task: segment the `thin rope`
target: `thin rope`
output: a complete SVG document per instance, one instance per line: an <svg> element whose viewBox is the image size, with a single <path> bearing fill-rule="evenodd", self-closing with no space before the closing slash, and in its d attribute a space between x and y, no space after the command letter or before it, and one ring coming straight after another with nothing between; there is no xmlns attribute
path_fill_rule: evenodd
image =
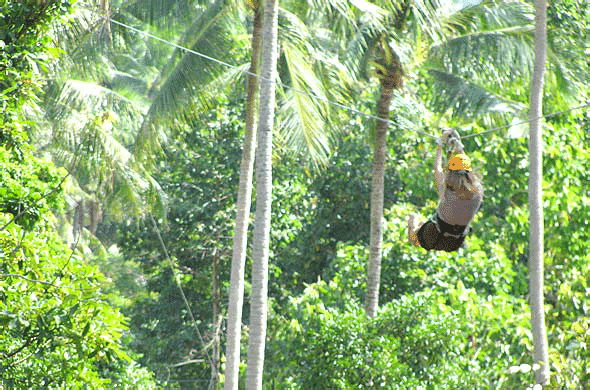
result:
<svg viewBox="0 0 590 390"><path fill-rule="evenodd" d="M190 319L198 337L200 341L203 346L203 349L211 366L214 366L205 342L199 329L196 321L187 298L184 292L183 288L176 272L175 266L169 254L167 247L164 242L157 224L153 216L150 215L151 220L155 231L157 235L160 245L161 245L172 272L175 281L180 292L182 298L187 309Z"/></svg>
<svg viewBox="0 0 590 390"><path fill-rule="evenodd" d="M493 132L503 129L509 128L513 126L518 126L524 124L528 124L530 121L530 119L523 121L502 126L497 127L483 131L478 133L470 134L461 137L461 139L471 138L474 137L479 136ZM555 112L539 116L533 119L548 118L566 113L573 111L590 106L590 101L583 104L560 111Z"/></svg>
<svg viewBox="0 0 590 390"><path fill-rule="evenodd" d="M326 103L359 115L395 126L401 127L407 130L413 131L432 138L437 138L437 136L427 133L415 127L404 127L397 123L389 119L381 118L375 115L363 112L353 107L349 106L333 101L321 96L297 89L283 83L268 79L258 74L242 69L238 66L234 65L180 45L169 41L145 31L139 29L116 20L102 15L97 11L90 8L83 7L93 12L102 18L122 27L180 50L238 71L242 73L265 81L274 82L275 84L299 94L316 98Z"/></svg>

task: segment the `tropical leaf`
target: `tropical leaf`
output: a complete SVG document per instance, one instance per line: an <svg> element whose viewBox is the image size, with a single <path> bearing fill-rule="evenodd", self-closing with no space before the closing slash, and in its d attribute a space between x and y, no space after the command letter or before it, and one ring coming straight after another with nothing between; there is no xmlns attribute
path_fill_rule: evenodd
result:
<svg viewBox="0 0 590 390"><path fill-rule="evenodd" d="M500 89L516 79L528 75L532 69L534 54L532 49L533 31L531 7L524 3L518 1L498 2L490 0L475 6L462 9L449 15L445 23L448 32L445 40L433 43L428 54L428 60L429 66L444 69L450 73L461 75L468 78L482 79Z"/></svg>
<svg viewBox="0 0 590 390"><path fill-rule="evenodd" d="M446 15L448 14L450 5L448 1L430 0L418 0L410 2L402 2L394 7L393 11L395 16L393 22L398 32L404 27L398 23L395 19L400 15L406 12L410 13L406 23L408 24L405 30L411 31L411 36L415 36L419 32L427 36L430 40L435 42L441 40L443 32L442 24ZM408 11L405 11L404 7L410 7Z"/></svg>
<svg viewBox="0 0 590 390"><path fill-rule="evenodd" d="M227 27L233 18L224 18L232 8L227 0L217 0L200 13L193 23L189 24L180 37L168 59L167 63L161 69L159 77L154 81L150 91L150 96L154 95L156 90L171 74L180 60L189 53L183 48L189 48L203 54L208 55L208 53L201 50L196 46L201 40L215 32L209 30L220 24L222 17ZM209 37L213 42L222 43L222 40L216 41Z"/></svg>
<svg viewBox="0 0 590 390"><path fill-rule="evenodd" d="M136 103L117 93L112 90L94 83L77 80L68 80L63 82L53 81L49 82L44 99L44 106L46 110L46 114L49 119L55 121L62 121L67 119L73 111L82 112L88 115L86 120L78 122L76 128L82 128L86 126L88 121L93 121L96 116L111 112L116 112L119 120L119 125L123 124L124 128L129 129L137 126L140 122L143 115Z"/></svg>
<svg viewBox="0 0 590 390"><path fill-rule="evenodd" d="M278 33L278 41L287 43L294 47L306 48L310 46L310 34L305 24L294 14L282 8L279 11L278 26L279 24Z"/></svg>
<svg viewBox="0 0 590 390"><path fill-rule="evenodd" d="M428 56L429 62L445 68L452 73L484 79L500 88L512 82L518 78L526 77L532 69L534 54L532 50L530 29L517 27L508 29L471 34L450 39L443 44L433 47Z"/></svg>
<svg viewBox="0 0 590 390"><path fill-rule="evenodd" d="M370 24L361 26L345 50L346 54L343 62L352 79L356 81L363 78L368 78L370 74L369 66L368 66L372 58L374 49L378 44L380 37L380 25L376 26Z"/></svg>
<svg viewBox="0 0 590 390"><path fill-rule="evenodd" d="M211 89L211 83L218 79L225 72L232 68L226 65L228 53L235 49L236 43L234 39L236 25L226 14L230 8L224 7L225 1L217 1L213 11L209 11L201 16L188 30L198 32L194 37L193 43L188 51L184 51L180 60L176 64L174 60L176 52L172 53L169 61L152 87L153 100L139 132L135 147L136 154L148 155L157 151L162 140L161 126L170 121L181 119L186 112L185 108L191 105L196 95L203 99Z"/></svg>
<svg viewBox="0 0 590 390"><path fill-rule="evenodd" d="M353 1L343 0L312 0L308 1L292 0L294 1L282 2L283 9L288 9L295 14L305 18L306 25L310 26L312 31L326 25L327 21L331 30L339 34L345 34L350 30L350 26L356 23L355 9L352 5ZM359 0L359 3L371 4Z"/></svg>
<svg viewBox="0 0 590 390"><path fill-rule="evenodd" d="M83 193L85 198L90 198L107 205L112 216L135 215L144 215L154 209L160 210L164 200L164 196L159 186L143 166L136 161L130 151L113 136L112 126L116 119L108 116L100 116L77 132L71 127L65 131L62 126L54 128L53 137L52 156L56 163L67 168L72 178ZM118 213L113 210L120 210L125 212Z"/></svg>
<svg viewBox="0 0 590 390"><path fill-rule="evenodd" d="M130 0L124 2L123 7L125 11L133 15L137 18L152 24L163 26L169 26L172 24L185 22L199 7L201 10L209 4L209 1L181 0Z"/></svg>
<svg viewBox="0 0 590 390"><path fill-rule="evenodd" d="M138 216L152 209L161 211L163 202L163 195L157 184L140 163L136 161L127 146L132 144L134 131L141 122L143 114L133 102L109 89L92 83L76 80L69 80L61 83L56 81L49 82L43 102L47 114L37 122L41 128L36 130L34 139L38 142L46 142L42 150L50 153L57 165L65 167L69 172L79 191L71 196L92 199L107 206L111 213L118 209L124 210L128 213L133 210Z"/></svg>
<svg viewBox="0 0 590 390"><path fill-rule="evenodd" d="M337 114L336 106L331 104L332 100L341 101L348 101L348 92L351 81L343 65L338 62L336 57L323 54L321 48L316 49L309 28L297 16L285 10L281 10L279 16L279 34L282 52L282 65L280 75L283 84L278 85L281 96L278 115L280 122L278 140L282 140L287 147L301 155L306 155L314 168L320 168L326 163L333 141L337 137L338 127L331 125L329 118Z"/></svg>
<svg viewBox="0 0 590 390"><path fill-rule="evenodd" d="M300 51L285 42L283 46L283 53L286 59L292 88L283 92L283 99L280 105L279 115L281 119L281 133L287 144L294 150L299 153L306 151L309 155L313 165L318 166L326 163L330 147L330 133L326 125L326 118L328 114L327 99L324 93L322 84L319 79L315 77L313 71Z"/></svg>
<svg viewBox="0 0 590 390"><path fill-rule="evenodd" d="M508 100L500 95L495 94L491 92L484 86L470 82L456 75L439 70L431 69L427 71L433 82L433 98L432 105L435 110L439 112L444 112L451 111L452 116L458 116L471 118L488 115L497 115L501 116L512 115L518 115L526 108L522 104Z"/></svg>
<svg viewBox="0 0 590 390"><path fill-rule="evenodd" d="M546 84L552 92L552 96L557 100L567 101L573 97L576 97L578 80L585 80L590 74L590 68L586 67L572 68L572 64L568 60L567 56L562 55L564 49L553 45L547 51L548 62L551 66L552 72L549 72L546 77Z"/></svg>

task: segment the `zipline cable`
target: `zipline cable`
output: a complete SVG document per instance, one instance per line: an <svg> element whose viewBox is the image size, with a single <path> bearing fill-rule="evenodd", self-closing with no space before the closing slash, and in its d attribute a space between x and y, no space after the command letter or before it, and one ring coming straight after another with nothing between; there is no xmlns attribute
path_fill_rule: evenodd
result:
<svg viewBox="0 0 590 390"><path fill-rule="evenodd" d="M318 99L326 103L348 111L359 115L395 126L400 126L400 124L388 119L382 118L372 114L366 113L357 109L305 91L299 90L283 83L266 79L264 76L240 68L240 67L212 57L194 50L164 39L150 33L116 20L103 15L97 11L87 7L82 7L93 12L99 17L119 26L134 32L185 52L238 71L242 73L262 80L274 82L275 84L299 94ZM432 138L437 138L437 136L430 134L419 129L406 127L407 130L413 131Z"/></svg>
<svg viewBox="0 0 590 390"><path fill-rule="evenodd" d="M162 38L119 21L103 15L96 10L89 7L80 6L94 13L99 17L121 27L180 50L218 64L238 71L244 74L258 78L260 80L271 81L273 80L267 80L261 75L242 69L237 66L175 43ZM388 123L389 125L400 126L401 124L388 119L383 118L361 111L357 109L328 99L324 97L309 93L305 91L299 90L283 83L273 81L277 84L296 93L316 98L336 107L382 122ZM516 123L500 126L477 133L461 136L462 139L471 138L483 135L511 127L529 123L528 119ZM539 118L547 118L590 106L590 101L586 103L564 110L543 115ZM405 127L405 129L418 133L431 138L438 138L438 136L428 133L415 127Z"/></svg>
<svg viewBox="0 0 590 390"><path fill-rule="evenodd" d="M461 137L461 139L471 138L474 137L479 136L500 130L529 123L531 121L528 119L520 122L508 124L508 125L501 126L490 129L477 133L469 134ZM554 112L537 117L536 119L548 118L566 113L580 109L590 106L590 101L580 105L567 109L560 111Z"/></svg>
<svg viewBox="0 0 590 390"><path fill-rule="evenodd" d="M160 42L180 50L216 63L239 71L244 74L258 78L260 80L264 80L264 77L248 70L239 69L239 67L197 51L169 41L157 36L101 14L95 10L87 7L84 7L100 17L124 28ZM393 121L363 112L355 108L327 99L327 98L296 89L288 85L274 81L278 85L291 90L296 93L319 99L327 103L348 111L379 121L388 123L390 125L401 125ZM470 138L486 134L519 125L529 123L529 120L497 127L481 132L462 136L462 138ZM590 102L561 111L544 115L540 118L547 118L572 111L589 106ZM417 128L412 128L406 127L406 130L413 131L432 138L438 138L438 136L427 133Z"/></svg>
<svg viewBox="0 0 590 390"><path fill-rule="evenodd" d="M249 71L241 69L237 66L215 58L164 39L157 36L103 15L94 10L89 9L100 17L124 28L135 32L180 50L216 63L239 71L247 75L255 77L262 81L265 77ZM320 96L296 89L288 85L275 81L276 84L291 90L296 93L319 99L327 103L348 111L379 121L388 123L390 125L395 125L399 126L400 124L388 119L381 118L377 116L363 112L355 108L328 99ZM462 136L462 138L470 138L486 134L519 125L529 123L529 120L501 126L477 133ZM547 118L590 106L590 101L581 105L564 110L543 115L541 118ZM412 128L406 127L407 130L413 131L432 138L438 138L438 136L427 133L417 128Z"/></svg>

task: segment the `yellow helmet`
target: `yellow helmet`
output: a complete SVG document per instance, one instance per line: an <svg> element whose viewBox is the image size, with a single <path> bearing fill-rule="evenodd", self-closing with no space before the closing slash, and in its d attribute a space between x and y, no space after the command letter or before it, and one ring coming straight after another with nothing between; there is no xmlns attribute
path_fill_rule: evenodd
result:
<svg viewBox="0 0 590 390"><path fill-rule="evenodd" d="M455 171L460 170L471 171L471 161L469 157L465 154L455 154L448 162L448 169L451 170Z"/></svg>

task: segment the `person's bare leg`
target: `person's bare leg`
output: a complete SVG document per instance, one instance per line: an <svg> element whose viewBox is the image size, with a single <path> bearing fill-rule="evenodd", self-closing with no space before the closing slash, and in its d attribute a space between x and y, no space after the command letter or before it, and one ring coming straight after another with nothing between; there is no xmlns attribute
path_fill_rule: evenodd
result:
<svg viewBox="0 0 590 390"><path fill-rule="evenodd" d="M417 218L416 214L411 214L408 219L408 239L411 244L415 246L420 246L420 244L417 237L417 233L422 224L417 225L419 224L417 222Z"/></svg>

